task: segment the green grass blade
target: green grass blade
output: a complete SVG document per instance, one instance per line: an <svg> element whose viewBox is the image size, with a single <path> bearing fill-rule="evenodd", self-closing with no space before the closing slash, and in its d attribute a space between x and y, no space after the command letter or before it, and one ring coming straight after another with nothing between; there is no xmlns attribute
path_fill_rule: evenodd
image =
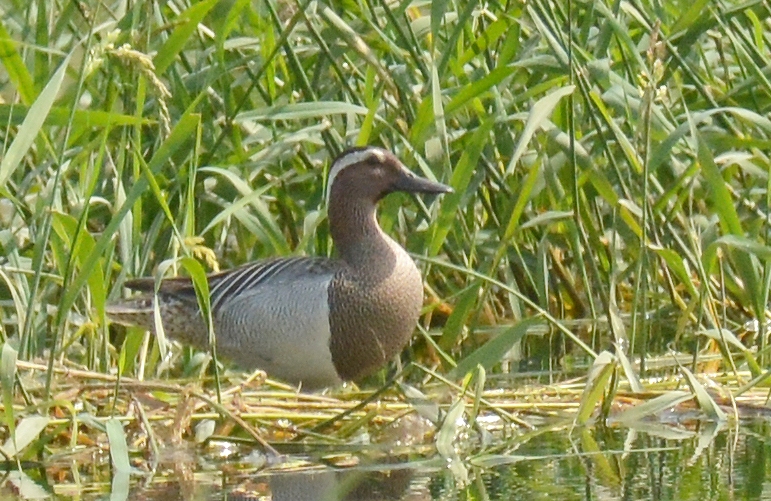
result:
<svg viewBox="0 0 771 501"><path fill-rule="evenodd" d="M487 91L493 88L520 68L513 66L508 66L495 69L485 76L462 87L460 91L453 96L446 106L445 112L448 117L453 116L459 111L463 109L466 104L475 99L483 99Z"/></svg>
<svg viewBox="0 0 771 501"><path fill-rule="evenodd" d="M444 195L437 220L434 226L434 233L429 244L429 255L436 255L447 237L452 227L452 222L460 208L462 200L467 196L465 192L477 166L478 160L486 143L495 121L493 116L482 122L471 138L469 147L465 149L454 169L450 182L451 187L455 190L454 193Z"/></svg>
<svg viewBox="0 0 771 501"><path fill-rule="evenodd" d="M718 422L723 422L727 420L726 414L718 405L690 370L683 366L679 367L685 377L688 384L695 396L701 410L706 413L710 420Z"/></svg>
<svg viewBox="0 0 771 501"><path fill-rule="evenodd" d="M550 93L535 103L530 111L526 125L520 137L516 148L510 159L507 169L508 174L512 173L522 155L537 129L542 126L562 99L574 92L576 86L570 85L559 89Z"/></svg>
<svg viewBox="0 0 771 501"><path fill-rule="evenodd" d="M613 417L612 421L627 424L643 421L650 418L654 418L660 413L676 407L676 406L693 398L692 393L684 391L672 390L642 403L626 409Z"/></svg>
<svg viewBox="0 0 771 501"><path fill-rule="evenodd" d="M13 458L18 456L20 452L37 439L48 425L50 421L47 416L33 415L22 418L15 428L15 433L10 437L6 441L2 446L2 450L5 456Z"/></svg>
<svg viewBox="0 0 771 501"><path fill-rule="evenodd" d="M455 50L458 41L468 25L469 20L476 10L477 5L477 1L468 1L463 6L463 10L455 22L452 32L445 45L446 48L441 51L441 58L438 65L438 73L443 76L450 61L457 55ZM498 35L496 21L484 31L489 34L490 40L497 38ZM438 36L438 32L432 28L432 32L434 37ZM433 25L434 19L433 14L431 20ZM453 65L459 67L458 63ZM437 3L433 2L432 7ZM508 23L508 20L503 21Z"/></svg>
<svg viewBox="0 0 771 501"><path fill-rule="evenodd" d="M447 0L431 0L430 19L430 31L435 47L440 34L440 28L442 25L445 13L447 9L449 1ZM476 2L468 2L472 4Z"/></svg>
<svg viewBox="0 0 771 501"><path fill-rule="evenodd" d="M66 107L52 106L44 119L43 126L57 126L62 127L70 125L81 128L96 128L128 125L145 126L150 125L151 120L121 113L98 110L72 110ZM21 125L32 110L32 106L0 104L0 123L11 125Z"/></svg>
<svg viewBox="0 0 771 501"><path fill-rule="evenodd" d="M503 242L507 242L511 240L518 228L522 229L520 223L520 219L527 206L530 201L537 183L542 177L542 162L539 157L530 167L527 175L521 186L507 223L502 240ZM496 265L505 252L505 247L500 247L498 256L494 261ZM525 224L531 225L536 224L532 219Z"/></svg>
<svg viewBox="0 0 771 501"><path fill-rule="evenodd" d="M736 210L733 200L719 169L715 163L713 156L707 144L701 137L697 136L698 146L698 158L705 178L709 186L710 198L720 222L724 233L736 236L741 236L745 233ZM747 294L746 300L753 304L754 310L759 319L763 317L764 305L758 303L757 299L762 296L758 288L761 282L752 260L748 259L746 254L739 250L733 253L733 261L739 274L744 282L744 288Z"/></svg>
<svg viewBox="0 0 771 501"><path fill-rule="evenodd" d="M399 387L408 403L414 408L418 415L434 424L438 426L441 419L441 410L438 404L425 394L416 388L412 386L403 383L399 383Z"/></svg>
<svg viewBox="0 0 771 501"><path fill-rule="evenodd" d="M455 439L461 429L464 425L462 418L465 412L465 403L462 397L454 401L447 413L437 434L436 443L437 452L443 457L447 459L453 458L457 456L454 446Z"/></svg>
<svg viewBox="0 0 771 501"><path fill-rule="evenodd" d="M193 4L173 20L177 26L153 59L153 63L158 75L163 74L176 57L182 50L189 39L198 29L198 25L212 8L217 4L219 0L206 0Z"/></svg>
<svg viewBox="0 0 771 501"><path fill-rule="evenodd" d="M23 471L17 470L12 470L7 473L5 478L8 486L14 490L14 496L18 496L18 499L31 500L31 501L40 500L47 500L52 498L51 494L46 488L43 481L39 478L34 478Z"/></svg>
<svg viewBox="0 0 771 501"><path fill-rule="evenodd" d="M577 413L575 419L575 425L580 426L587 424L597 404L600 403L604 395L609 381L617 366L617 362L614 356L608 351L602 351L594 361L590 369L586 386L583 392Z"/></svg>
<svg viewBox="0 0 771 501"><path fill-rule="evenodd" d="M13 83L15 89L19 94L23 104L27 105L32 104L36 97L36 86L20 55L16 49L18 42L13 40L2 22L0 22L0 61L3 65L11 82Z"/></svg>
<svg viewBox="0 0 771 501"><path fill-rule="evenodd" d="M476 279L465 289L460 292L459 297L455 304L452 312L445 323L441 337L438 342L439 347L445 351L452 349L458 341L479 297L479 292L482 282Z"/></svg>
<svg viewBox="0 0 771 501"><path fill-rule="evenodd" d="M517 323L502 333L496 336L476 350L459 361L457 366L448 373L448 377L454 379L458 379L463 377L478 366L480 366L487 370L491 369L494 365L498 364L514 345L522 339L530 328L542 322L540 318L531 318Z"/></svg>
<svg viewBox="0 0 771 501"><path fill-rule="evenodd" d="M118 419L112 418L106 421L105 426L110 448L110 455L113 467L115 468L116 472L127 473L132 471L130 463L128 447L124 427Z"/></svg>
<svg viewBox="0 0 771 501"><path fill-rule="evenodd" d="M240 122L251 120L257 121L266 120L277 121L282 120L292 120L315 119L322 118L331 115L345 115L349 114L366 115L370 112L366 107L344 102L328 101L319 101L315 102L305 102L289 104L251 110L239 113L234 120Z"/></svg>
<svg viewBox="0 0 771 501"><path fill-rule="evenodd" d="M15 428L14 397L14 392L16 377L16 369L17 351L6 342L2 346L0 354L0 386L2 389L2 394L4 421L11 436L15 438Z"/></svg>
<svg viewBox="0 0 771 501"><path fill-rule="evenodd" d="M222 400L221 395L216 346L216 334L214 330L210 298L210 291L206 273L202 265L192 257L183 257L180 262L190 276L193 283L198 303L202 317L206 320L209 337L209 348L212 356L213 362L217 395L217 402L221 404Z"/></svg>
<svg viewBox="0 0 771 501"><path fill-rule="evenodd" d="M5 189L8 180L20 165L22 161L37 137L58 94L69 64L70 56L68 55L62 62L59 67L31 106L27 115L18 130L16 136L0 161L0 189Z"/></svg>

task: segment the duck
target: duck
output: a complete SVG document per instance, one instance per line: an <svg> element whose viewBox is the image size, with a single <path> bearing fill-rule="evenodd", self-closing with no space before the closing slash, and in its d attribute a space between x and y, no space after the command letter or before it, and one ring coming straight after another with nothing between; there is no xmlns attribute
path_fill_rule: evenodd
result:
<svg viewBox="0 0 771 501"><path fill-rule="evenodd" d="M337 386L345 382L359 380L375 372L400 353L409 342L417 325L423 303L423 279L414 261L403 247L381 229L377 219L378 201L393 192L435 195L453 192L450 186L415 175L391 152L381 147L367 146L347 149L333 160L328 172L327 193L327 218L336 257L312 256L266 258L208 276L212 322L218 357L224 357L244 369L262 369L269 376L310 391ZM192 281L187 277L163 279L156 292L153 277L127 280L123 286L143 294L107 305L107 314L113 323L143 327L151 332L155 329L154 301L157 301L164 332L167 336L201 349L210 347L207 323L201 313Z"/></svg>

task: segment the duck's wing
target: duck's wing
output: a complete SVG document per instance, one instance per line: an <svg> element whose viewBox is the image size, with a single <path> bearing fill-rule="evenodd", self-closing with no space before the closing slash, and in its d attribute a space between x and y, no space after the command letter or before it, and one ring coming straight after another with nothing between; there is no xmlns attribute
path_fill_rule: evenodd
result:
<svg viewBox="0 0 771 501"><path fill-rule="evenodd" d="M210 286L212 310L216 310L222 302L228 298L237 297L248 291L264 286L270 286L295 282L326 276L332 277L342 266L339 261L320 257L295 257L293 258L279 258L253 263L210 277Z"/></svg>
<svg viewBox="0 0 771 501"><path fill-rule="evenodd" d="M236 268L208 276L212 309L216 310L224 299L236 297L248 290L264 285L274 285L280 283L288 283L312 277L331 276L341 269L342 265L338 260L321 257L288 257L256 261ZM187 277L165 279L160 283L159 293L166 294L195 301L195 290L191 279ZM125 287L138 291L153 292L155 285L154 278L139 278L125 281Z"/></svg>

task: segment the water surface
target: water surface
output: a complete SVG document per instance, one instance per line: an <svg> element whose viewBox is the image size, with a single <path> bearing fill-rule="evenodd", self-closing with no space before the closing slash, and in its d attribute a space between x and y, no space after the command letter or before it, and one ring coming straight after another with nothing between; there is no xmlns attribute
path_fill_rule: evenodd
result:
<svg viewBox="0 0 771 501"><path fill-rule="evenodd" d="M451 461L439 456L430 445L395 452L379 447L349 447L341 451L293 451L276 464L254 449L228 449L217 445L167 452L153 474L112 475L109 459L105 454L79 457L25 468L23 476L14 471L6 474L0 499L125 500L272 500L276 501L335 500L503 500L518 499L539 500L645 499L676 500L771 499L771 432L768 422L759 419L738 426L719 428L706 422L668 425L652 422L645 430L624 428L591 428L571 431L568 425L473 441L471 448L458 447L458 457Z"/></svg>

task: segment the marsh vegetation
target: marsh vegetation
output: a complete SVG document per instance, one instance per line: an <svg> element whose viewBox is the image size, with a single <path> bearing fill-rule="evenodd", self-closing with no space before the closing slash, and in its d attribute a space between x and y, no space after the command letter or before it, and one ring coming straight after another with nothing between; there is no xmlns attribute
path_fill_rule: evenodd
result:
<svg viewBox="0 0 771 501"><path fill-rule="evenodd" d="M355 444L383 443L373 457L439 457L459 489L478 489L474 474L505 463L542 429L573 433L575 450L602 458L599 485L624 493L623 451L634 446L633 438L613 449L597 446L600 433L654 423L659 429L734 426L743 419L763 417L769 374L767 307L770 286L771 8L766 1L472 2L263 2L204 0L200 2L6 2L0 6L0 118L5 125L0 163L0 303L3 454L13 479L25 477L46 495L58 482L77 492L89 464L111 464L113 496L168 460L163 450L216 442L282 453L344 467L361 459ZM377 144L394 151L412 170L452 185L456 192L434 202L394 195L381 202L380 224L412 253L426 277L424 314L410 349L377 376L358 385L311 396L136 329L111 328L104 305L125 294L122 284L132 276L202 275L266 256L332 254L325 214L324 181L330 158L349 145Z"/></svg>

